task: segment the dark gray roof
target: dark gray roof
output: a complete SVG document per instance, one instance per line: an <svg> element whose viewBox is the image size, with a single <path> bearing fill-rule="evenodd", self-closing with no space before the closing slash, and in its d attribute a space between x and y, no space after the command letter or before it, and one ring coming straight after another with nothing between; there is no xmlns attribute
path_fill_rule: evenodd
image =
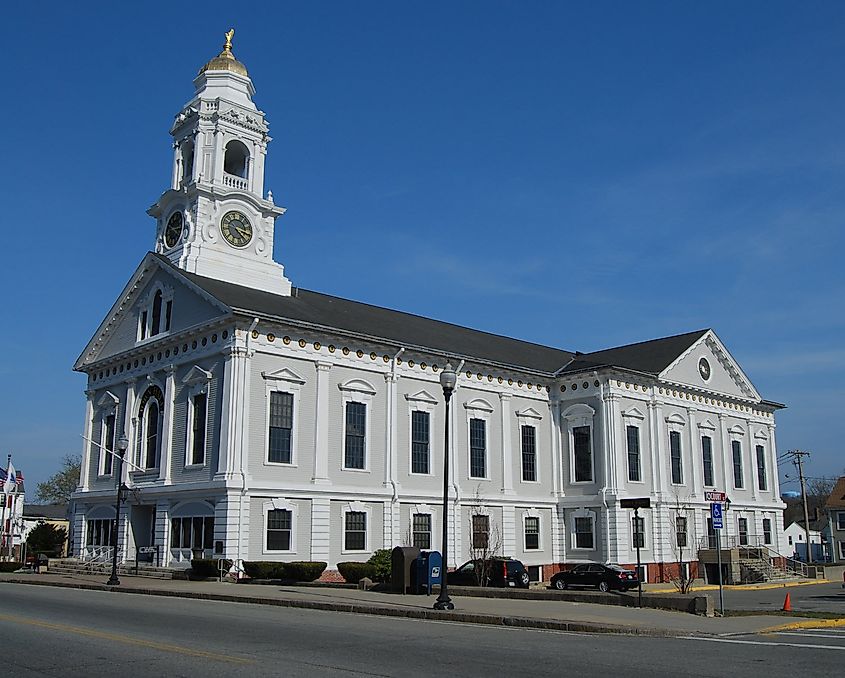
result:
<svg viewBox="0 0 845 678"><path fill-rule="evenodd" d="M23 516L31 518L42 518L50 520L61 520L67 518L67 504L25 504L24 509Z"/></svg>
<svg viewBox="0 0 845 678"><path fill-rule="evenodd" d="M397 345L431 350L459 357L472 358L552 374L559 371L563 374L602 367L619 367L657 375L709 330L704 330L583 354L545 346L468 328L411 314L294 287L291 296L284 296L202 276L182 270L160 255L152 255L174 273L184 277L235 312L263 317L308 324L330 330L334 329L375 338Z"/></svg>
<svg viewBox="0 0 845 678"><path fill-rule="evenodd" d="M640 372L657 375L663 371L685 351L709 331L708 328L696 331L654 340L646 341L584 354L577 353L573 361L561 372L564 374L584 370L610 366L621 367Z"/></svg>
<svg viewBox="0 0 845 678"><path fill-rule="evenodd" d="M429 349L451 355L474 358L536 371L552 373L571 360L575 353L468 328L399 311L388 309L295 287L291 296L283 296L201 276L178 269L165 258L158 255L158 259L227 306L239 312L309 324L329 329L335 329L381 339L388 343Z"/></svg>

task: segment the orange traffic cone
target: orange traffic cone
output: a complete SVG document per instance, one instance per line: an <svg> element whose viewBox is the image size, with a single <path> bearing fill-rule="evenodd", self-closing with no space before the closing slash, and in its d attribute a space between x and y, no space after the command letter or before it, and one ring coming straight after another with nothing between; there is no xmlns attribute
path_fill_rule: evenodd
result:
<svg viewBox="0 0 845 678"><path fill-rule="evenodd" d="M788 612L792 612L790 593L787 592L784 602L783 606L782 611Z"/></svg>

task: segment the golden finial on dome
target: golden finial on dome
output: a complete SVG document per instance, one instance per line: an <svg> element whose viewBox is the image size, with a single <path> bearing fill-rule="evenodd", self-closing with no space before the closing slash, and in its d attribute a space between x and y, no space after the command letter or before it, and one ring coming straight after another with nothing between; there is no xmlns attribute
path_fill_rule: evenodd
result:
<svg viewBox="0 0 845 678"><path fill-rule="evenodd" d="M208 62L200 69L200 73L208 71L216 71L220 70L233 72L248 77L248 73L246 67L239 61L234 56L232 52L232 39L235 32L235 28L230 28L225 34L225 41L223 49L219 55Z"/></svg>
<svg viewBox="0 0 845 678"><path fill-rule="evenodd" d="M232 38L235 32L234 28L230 28L230 30L224 34L226 39L224 46L224 50L231 52L232 44Z"/></svg>

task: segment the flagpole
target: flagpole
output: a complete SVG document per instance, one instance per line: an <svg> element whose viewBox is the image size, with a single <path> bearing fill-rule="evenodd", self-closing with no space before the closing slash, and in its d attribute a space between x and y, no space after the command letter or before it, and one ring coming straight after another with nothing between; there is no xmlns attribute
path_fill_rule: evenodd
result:
<svg viewBox="0 0 845 678"><path fill-rule="evenodd" d="M2 545L2 536L6 534L6 511L8 500L8 494L5 489L8 478L8 469L11 463L11 454L8 454L7 459L7 467L6 471L7 473L6 478L3 483L3 497L2 518L0 518L0 545Z"/></svg>
<svg viewBox="0 0 845 678"><path fill-rule="evenodd" d="M10 562L13 558L14 534L14 524L16 504L18 494L17 481L15 485L14 493L10 494L12 498L10 512L8 538L8 559Z"/></svg>

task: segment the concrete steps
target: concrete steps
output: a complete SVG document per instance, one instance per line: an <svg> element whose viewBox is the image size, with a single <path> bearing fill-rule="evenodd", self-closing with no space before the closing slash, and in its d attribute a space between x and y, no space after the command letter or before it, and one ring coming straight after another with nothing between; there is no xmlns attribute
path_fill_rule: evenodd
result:
<svg viewBox="0 0 845 678"><path fill-rule="evenodd" d="M80 561L76 559L50 559L48 563L48 571L53 574L81 575L100 574L108 575L111 571L111 563L101 562L94 563ZM145 563L136 565L134 562L118 563L118 574L145 577L155 579L187 579L187 571L151 566Z"/></svg>

